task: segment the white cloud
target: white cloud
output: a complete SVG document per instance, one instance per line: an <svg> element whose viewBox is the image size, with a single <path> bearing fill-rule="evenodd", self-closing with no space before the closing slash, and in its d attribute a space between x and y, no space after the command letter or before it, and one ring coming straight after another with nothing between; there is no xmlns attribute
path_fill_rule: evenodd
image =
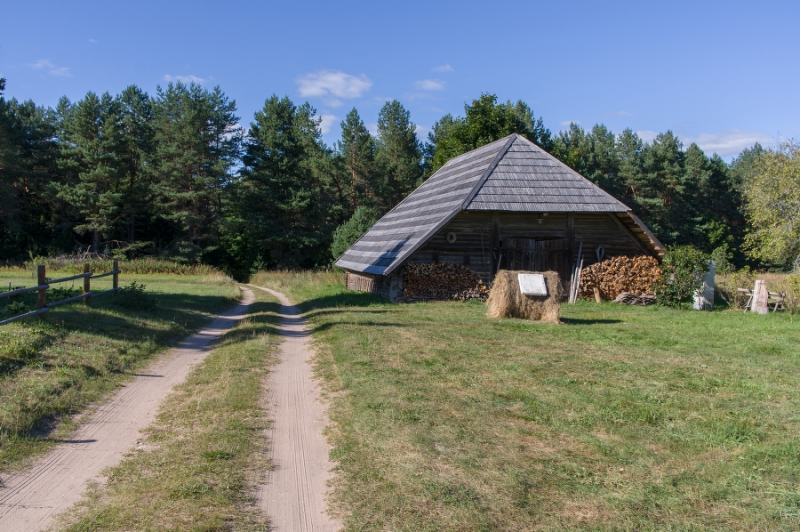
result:
<svg viewBox="0 0 800 532"><path fill-rule="evenodd" d="M378 124L376 123L365 123L365 126L373 136L377 136L378 132Z"/></svg>
<svg viewBox="0 0 800 532"><path fill-rule="evenodd" d="M372 87L373 83L366 75L355 76L339 71L322 70L317 72L310 73L296 79L301 97L311 97L322 98L325 103L333 107L337 107L343 105L341 99L359 98Z"/></svg>
<svg viewBox="0 0 800 532"><path fill-rule="evenodd" d="M658 134L657 132L648 130L635 131L638 136L643 142L651 142L655 139Z"/></svg>
<svg viewBox="0 0 800 532"><path fill-rule="evenodd" d="M572 124L574 123L575 124L580 125L580 122L576 120L567 120L560 122L560 124L563 127L568 127Z"/></svg>
<svg viewBox="0 0 800 532"><path fill-rule="evenodd" d="M428 134L431 130L431 127L418 124L415 127L415 132L418 138L424 141L426 139L427 139Z"/></svg>
<svg viewBox="0 0 800 532"><path fill-rule="evenodd" d="M184 76L180 75L174 76L166 74L163 79L167 82L180 82L186 84L194 83L199 84L203 84L206 80L197 76L193 75L188 75Z"/></svg>
<svg viewBox="0 0 800 532"><path fill-rule="evenodd" d="M415 82L414 85L418 90L431 91L439 91L444 90L445 86L445 82L440 80L428 79Z"/></svg>
<svg viewBox="0 0 800 532"><path fill-rule="evenodd" d="M453 72L454 70L452 66L448 64L444 64L446 65L441 65L433 68L432 71L435 72L440 72L444 73L449 72Z"/></svg>
<svg viewBox="0 0 800 532"><path fill-rule="evenodd" d="M89 38L91 39L88 39L89 42L93 44L97 44L99 41Z"/></svg>
<svg viewBox="0 0 800 532"><path fill-rule="evenodd" d="M72 75L68 67L58 67L51 62L52 61L42 59L37 62L38 63L30 64L27 66L35 70L47 70L50 75L62 77L71 77Z"/></svg>
<svg viewBox="0 0 800 532"><path fill-rule="evenodd" d="M731 129L720 133L706 134L701 134L694 138L687 139L687 145L694 141L705 153L710 154L715 153L721 156L733 156L737 155L746 148L751 148L756 142L768 146L774 143L774 139L768 135L760 132L735 129Z"/></svg>
<svg viewBox="0 0 800 532"><path fill-rule="evenodd" d="M323 113L320 117L321 121L320 125L320 129L322 134L326 134L331 131L332 127L336 124L339 119L338 117L332 114L328 113Z"/></svg>
<svg viewBox="0 0 800 532"><path fill-rule="evenodd" d="M616 115L621 116L631 117L635 116L631 113L626 111L618 111L616 114Z"/></svg>

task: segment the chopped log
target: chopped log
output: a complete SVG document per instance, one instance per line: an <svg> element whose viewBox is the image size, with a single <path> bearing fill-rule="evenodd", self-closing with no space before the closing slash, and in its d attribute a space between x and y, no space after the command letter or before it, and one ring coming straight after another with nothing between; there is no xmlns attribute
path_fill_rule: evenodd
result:
<svg viewBox="0 0 800 532"><path fill-rule="evenodd" d="M641 295L629 292L622 292L615 299L616 302L623 304L645 306L655 304L656 298L654 295L642 294Z"/></svg>
<svg viewBox="0 0 800 532"><path fill-rule="evenodd" d="M601 298L607 300L614 300L622 293L627 292L635 294L653 294L653 285L661 279L662 271L657 260L653 257L641 256L634 257L618 256L592 265L582 270L580 284L580 297L590 298L595 297L595 289L599 292Z"/></svg>
<svg viewBox="0 0 800 532"><path fill-rule="evenodd" d="M405 267L405 272L403 280L403 297L411 299L427 299L460 300L479 299L484 300L488 297L489 291L477 273L465 266L449 262L444 263L426 264L408 263Z"/></svg>

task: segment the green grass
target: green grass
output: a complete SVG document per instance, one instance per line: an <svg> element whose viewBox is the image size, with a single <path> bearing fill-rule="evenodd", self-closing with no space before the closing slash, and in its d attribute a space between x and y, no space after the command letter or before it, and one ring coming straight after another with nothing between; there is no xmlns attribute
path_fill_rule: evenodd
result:
<svg viewBox="0 0 800 532"><path fill-rule="evenodd" d="M256 301L248 309L249 316L222 339L218 346L162 404L155 423L147 429L144 441L118 466L110 470L107 485L93 487L83 501L64 519L63 528L73 532L130 530L145 531L177 530L210 531L267 531L266 519L255 506L253 486L263 481L265 472L270 466L266 453L265 431L268 421L263 411L264 382L279 341L275 330L279 306L270 295L255 290Z"/></svg>
<svg viewBox="0 0 800 532"><path fill-rule="evenodd" d="M88 308L79 303L57 307L48 313L45 322L35 318L0 326L0 470L6 471L19 466L32 456L45 450L74 427L76 415L90 404L102 400L134 372L154 356L208 321L210 317L233 305L240 298L238 286L222 276L123 275L120 284L124 286L134 280L146 286L146 292L156 299L156 306L148 311L120 307L111 294L94 299ZM0 270L0 286L35 286L28 270ZM110 277L93 281L92 290L103 290L111 287ZM19 305L29 308L35 306L35 293L17 301ZM0 311L6 311L7 300L0 300ZM67 290L73 287L69 282L60 286ZM5 312L5 316L21 312ZM83 286L79 280L74 287Z"/></svg>
<svg viewBox="0 0 800 532"><path fill-rule="evenodd" d="M441 302L393 305L371 295L343 292L341 274L261 274L251 282L284 291L308 313L321 350L316 367L331 397L332 438L338 475L332 505L343 514L347 530L435 531L448 530L798 530L800 524L800 322L787 316L645 308L583 302L562 307L562 326L486 317L483 302Z"/></svg>

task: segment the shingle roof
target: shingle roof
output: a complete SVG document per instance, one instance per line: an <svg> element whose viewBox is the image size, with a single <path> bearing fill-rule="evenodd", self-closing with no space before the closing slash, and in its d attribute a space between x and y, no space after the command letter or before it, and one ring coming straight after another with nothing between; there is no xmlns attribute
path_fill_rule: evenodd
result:
<svg viewBox="0 0 800 532"><path fill-rule="evenodd" d="M365 273L388 275L458 213L464 210L479 210L537 212L590 212L629 213L630 209L530 141L515 133L452 159L382 218L335 262L336 266Z"/></svg>

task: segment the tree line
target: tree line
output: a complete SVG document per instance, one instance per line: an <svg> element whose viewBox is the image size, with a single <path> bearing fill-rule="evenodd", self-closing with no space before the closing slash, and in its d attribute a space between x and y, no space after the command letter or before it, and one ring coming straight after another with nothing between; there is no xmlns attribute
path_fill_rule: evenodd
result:
<svg viewBox="0 0 800 532"><path fill-rule="evenodd" d="M0 258L7 262L83 250L129 257L155 255L186 262L213 264L239 276L258 268L310 268L326 266L356 237L452 157L514 132L525 136L631 207L665 244L690 244L738 265L754 260L741 252L748 228L744 204L746 185L763 150L758 144L728 164L716 155L709 157L694 143L687 148L669 131L646 143L629 129L616 135L600 124L587 131L576 124L555 136L523 101L502 103L488 93L466 105L464 117L444 116L433 126L424 144L418 138L410 114L397 99L384 103L374 136L354 108L341 123L341 139L329 147L321 141L320 119L310 103L296 104L287 97L270 96L245 130L240 124L235 103L218 88L207 89L195 84L172 83L150 95L133 85L116 95L89 93L76 103L62 97L54 109L3 97L4 79L0 83Z"/></svg>

